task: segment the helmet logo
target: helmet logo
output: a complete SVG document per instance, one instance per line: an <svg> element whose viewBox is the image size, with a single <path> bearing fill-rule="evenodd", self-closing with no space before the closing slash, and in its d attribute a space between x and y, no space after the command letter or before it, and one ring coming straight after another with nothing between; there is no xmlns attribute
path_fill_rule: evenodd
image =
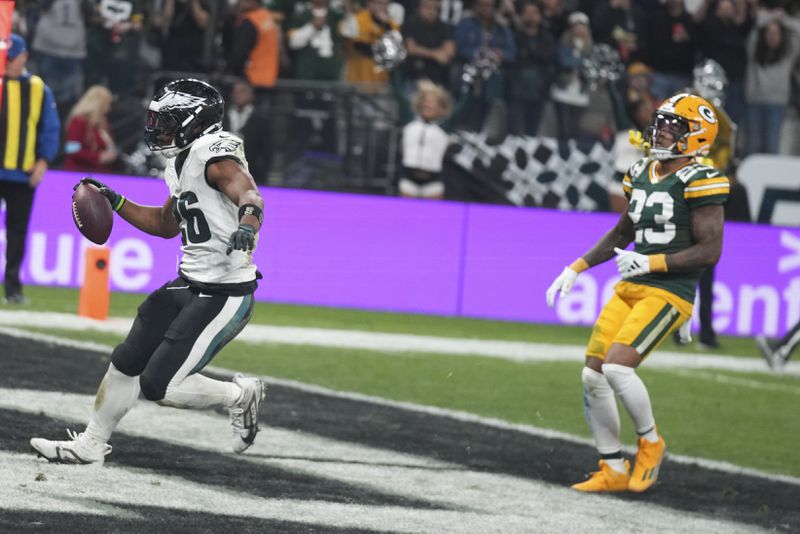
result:
<svg viewBox="0 0 800 534"><path fill-rule="evenodd" d="M716 117L713 111L707 106L702 105L698 107L699 114L708 122L712 124L716 123L717 121Z"/></svg>
<svg viewBox="0 0 800 534"><path fill-rule="evenodd" d="M156 99L154 102L162 103L156 111L178 108L187 108L197 106L203 104L206 100L205 98L178 91L167 92Z"/></svg>

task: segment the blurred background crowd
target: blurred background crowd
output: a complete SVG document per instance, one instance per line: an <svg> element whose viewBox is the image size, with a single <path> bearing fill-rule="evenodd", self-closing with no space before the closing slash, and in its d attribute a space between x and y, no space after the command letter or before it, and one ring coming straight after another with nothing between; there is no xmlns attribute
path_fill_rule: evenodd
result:
<svg viewBox="0 0 800 534"><path fill-rule="evenodd" d="M157 175L162 164L142 146L141 135L146 106L156 87L180 75L191 74L220 86L227 99L226 127L244 138L254 177L260 184L494 202L512 202L493 173L495 152L481 168L449 169L454 152L464 151L464 132L478 134L484 147L498 147L517 137L551 140L561 155L595 144L608 151L618 174L637 157L627 142L629 129L643 131L660 101L681 90L695 90L706 95L726 116L725 152L715 164L733 173L738 160L750 154L800 154L798 130L800 29L800 2L784 0L202 0L19 0L13 29L28 39L30 71L40 75L53 90L65 131L58 165L78 171ZM547 200L529 194L523 204L548 205ZM598 204L599 209L613 208L614 184L608 184L611 202Z"/></svg>

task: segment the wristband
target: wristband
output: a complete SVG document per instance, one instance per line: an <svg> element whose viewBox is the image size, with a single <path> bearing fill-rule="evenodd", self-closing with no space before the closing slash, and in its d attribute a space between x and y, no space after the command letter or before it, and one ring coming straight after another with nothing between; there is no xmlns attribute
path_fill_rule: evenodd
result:
<svg viewBox="0 0 800 534"><path fill-rule="evenodd" d="M578 273L582 272L586 270L590 267L584 258L580 257L571 264L569 268Z"/></svg>
<svg viewBox="0 0 800 534"><path fill-rule="evenodd" d="M251 215L256 217L260 225L263 223L263 212L261 208L256 205L252 204L245 204L238 209L239 220L241 221L242 217L246 215Z"/></svg>
<svg viewBox="0 0 800 534"><path fill-rule="evenodd" d="M117 199L115 204L112 204L112 207L113 211L118 212L126 202L126 198L122 195L117 194Z"/></svg>
<svg viewBox="0 0 800 534"><path fill-rule="evenodd" d="M656 254L652 255L649 255L649 263L651 272L668 272L665 254Z"/></svg>

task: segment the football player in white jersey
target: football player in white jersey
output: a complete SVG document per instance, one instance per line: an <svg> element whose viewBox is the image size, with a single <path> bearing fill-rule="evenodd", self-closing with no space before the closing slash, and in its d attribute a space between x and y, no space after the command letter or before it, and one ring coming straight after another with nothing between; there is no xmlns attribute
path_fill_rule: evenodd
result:
<svg viewBox="0 0 800 534"><path fill-rule="evenodd" d="M106 443L119 422L140 397L169 406L184 408L228 407L231 420L233 452L242 453L252 444L258 430L257 412L267 390L260 379L236 375L231 382L212 379L199 373L220 349L241 331L251 317L258 274L252 258L262 220L263 201L248 169L241 139L221 130L224 102L219 92L207 83L189 78L171 82L158 92L150 104L144 138L150 148L168 158L165 178L171 194L162 206L140 206L90 177L81 180L98 186L121 217L145 233L167 238L182 235L182 257L177 277L149 295L140 308L126 340L114 349L108 370L99 387L91 418L84 432L67 431L70 439L62 442L33 437L30 442L32 449L52 462L85 464L101 463L112 448Z"/></svg>

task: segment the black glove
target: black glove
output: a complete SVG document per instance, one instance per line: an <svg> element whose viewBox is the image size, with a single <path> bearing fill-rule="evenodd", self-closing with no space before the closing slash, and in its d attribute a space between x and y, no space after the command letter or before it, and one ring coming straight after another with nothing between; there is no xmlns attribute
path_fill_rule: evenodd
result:
<svg viewBox="0 0 800 534"><path fill-rule="evenodd" d="M103 183L90 177L84 177L73 187L74 191L79 185L86 184L91 184L98 188L99 190L109 201L113 210L117 212L121 208L125 201L125 197L116 192Z"/></svg>
<svg viewBox="0 0 800 534"><path fill-rule="evenodd" d="M253 250L255 243L255 230L253 226L248 224L240 224L237 230L232 233L229 239L228 246L226 254L230 255L233 250L249 251Z"/></svg>

